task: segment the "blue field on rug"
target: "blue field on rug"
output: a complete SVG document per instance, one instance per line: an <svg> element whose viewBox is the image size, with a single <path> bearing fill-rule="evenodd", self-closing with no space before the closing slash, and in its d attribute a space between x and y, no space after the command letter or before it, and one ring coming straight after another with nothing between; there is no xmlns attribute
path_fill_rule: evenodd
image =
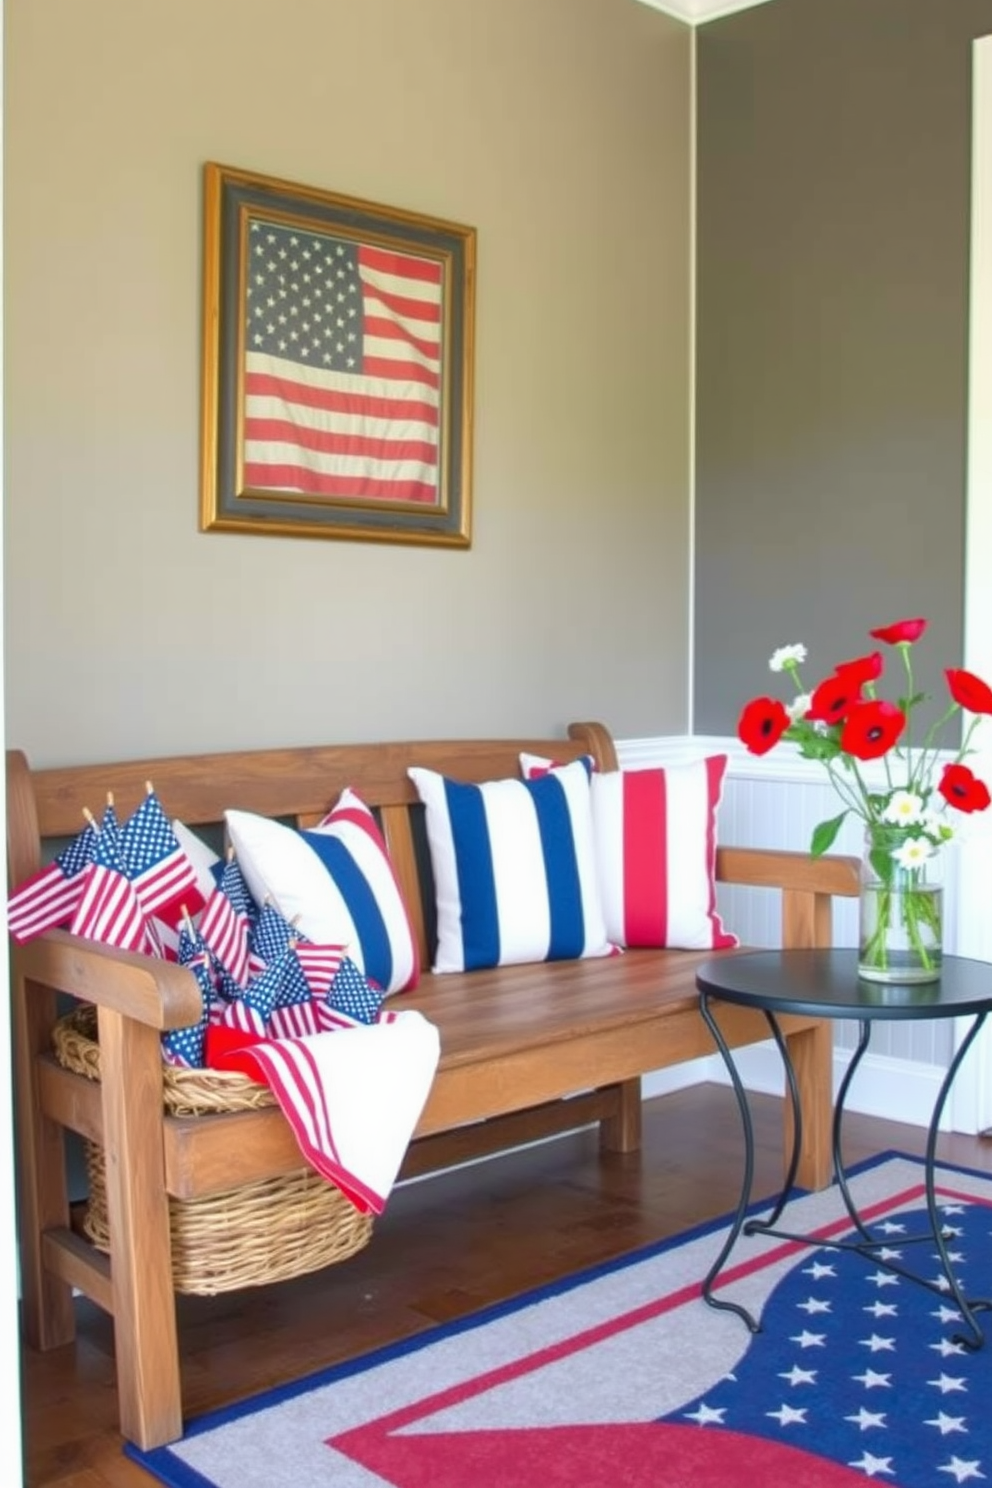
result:
<svg viewBox="0 0 992 1488"><path fill-rule="evenodd" d="M792 1198L781 1225L817 1239L815 1246L769 1236L742 1236L719 1278L718 1295L738 1301L762 1320L753 1336L737 1316L707 1307L699 1288L728 1230L726 1218L533 1293L190 1423L181 1442L152 1451L125 1450L168 1488L531 1488L564 1485L574 1488L739 1488L838 1488L872 1481L905 1488L992 1481L992 1313L977 1311L991 1338L975 1352L954 1341L962 1323L927 1232L923 1165L918 1159L889 1153L852 1171L849 1181L860 1213L892 1259L932 1284L924 1287L871 1260L824 1244L850 1233L837 1188ZM936 1194L954 1270L969 1301L992 1297L992 1176L940 1164Z"/></svg>

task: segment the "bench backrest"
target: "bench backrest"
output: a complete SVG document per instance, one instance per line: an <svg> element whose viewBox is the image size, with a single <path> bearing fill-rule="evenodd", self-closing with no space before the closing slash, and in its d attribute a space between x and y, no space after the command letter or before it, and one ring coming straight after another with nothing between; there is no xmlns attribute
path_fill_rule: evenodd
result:
<svg viewBox="0 0 992 1488"><path fill-rule="evenodd" d="M423 964L428 964L433 936L433 895L423 843L422 809L406 770L414 764L469 782L520 776L519 757L523 751L565 762L590 754L600 769L616 769L615 744L601 724L571 724L568 738L392 742L230 752L31 770L22 751L7 752L7 829L8 869L11 886L21 882L50 856L50 843L74 836L84 826L86 810L98 818L110 792L121 821L141 802L150 781L168 814L195 828L221 823L225 809L235 808L289 821L300 827L313 827L334 804L344 787L351 787L378 815L418 940Z"/></svg>

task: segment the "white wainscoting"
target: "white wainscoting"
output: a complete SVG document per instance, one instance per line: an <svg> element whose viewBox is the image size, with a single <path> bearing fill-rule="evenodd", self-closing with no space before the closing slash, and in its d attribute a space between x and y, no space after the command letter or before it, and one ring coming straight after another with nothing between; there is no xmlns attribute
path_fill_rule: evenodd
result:
<svg viewBox="0 0 992 1488"><path fill-rule="evenodd" d="M838 814L838 801L820 766L779 751L759 759L747 754L735 738L679 737L618 741L620 764L627 768L678 762L721 751L729 756L728 770L718 824L719 840L730 845L807 850L815 823ZM962 1029L956 1020L943 1022L876 1023L870 1048L854 1079L847 1101L848 1109L926 1126ZM971 823L971 839L945 855L945 950L992 961L992 919L988 897L990 849L988 823ZM726 922L747 945L772 947L781 944L779 896L772 890L720 886L717 902ZM974 1133L989 1125L986 1070L992 1060L992 1049L984 1033L960 1069L941 1127ZM747 1088L781 1095L784 1083L777 1051L770 1041L741 1052L738 1063ZM656 1072L645 1081L645 1095L655 1095L704 1080L726 1082L728 1078L718 1053L675 1070ZM857 1025L841 1021L835 1028L834 1082L836 1090L856 1041ZM857 934L856 902L852 900L835 906L834 942L842 946L854 946ZM833 850L857 855L862 844L858 822L847 822Z"/></svg>

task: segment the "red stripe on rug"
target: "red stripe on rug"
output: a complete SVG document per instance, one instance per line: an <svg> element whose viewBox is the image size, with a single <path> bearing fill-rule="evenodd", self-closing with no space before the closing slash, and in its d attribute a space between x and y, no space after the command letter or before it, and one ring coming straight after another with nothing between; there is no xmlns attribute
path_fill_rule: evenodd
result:
<svg viewBox="0 0 992 1488"><path fill-rule="evenodd" d="M865 1474L792 1446L721 1429L666 1423L640 1423L623 1425L580 1426L386 1436L374 1426L348 1434L348 1455L398 1488L466 1488L473 1483L504 1484L517 1488L579 1488L732 1488L748 1482L758 1488L864 1488ZM340 1451L344 1438L337 1438L333 1445Z"/></svg>

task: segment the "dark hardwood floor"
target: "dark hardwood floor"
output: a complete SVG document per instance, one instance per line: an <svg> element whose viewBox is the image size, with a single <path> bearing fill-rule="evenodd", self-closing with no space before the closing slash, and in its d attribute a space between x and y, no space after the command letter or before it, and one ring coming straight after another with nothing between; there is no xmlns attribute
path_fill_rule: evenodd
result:
<svg viewBox="0 0 992 1488"><path fill-rule="evenodd" d="M738 1197L742 1155L740 1124L732 1094L723 1087L701 1086L647 1103L642 1154L600 1159L595 1131L585 1131L396 1189L366 1251L340 1265L295 1282L214 1299L182 1299L179 1313L185 1412L191 1416L421 1330L731 1211ZM22 1350L26 1488L149 1488L150 1476L124 1458L117 1430L112 1324L99 1310L79 1300L77 1342L44 1355ZM890 1148L921 1154L926 1139L923 1129L852 1115L845 1128L845 1155L850 1163ZM781 1103L771 1097L754 1101L757 1145L755 1195L773 1193L782 1173ZM992 1170L992 1141L950 1134L940 1139L938 1156L967 1166Z"/></svg>

